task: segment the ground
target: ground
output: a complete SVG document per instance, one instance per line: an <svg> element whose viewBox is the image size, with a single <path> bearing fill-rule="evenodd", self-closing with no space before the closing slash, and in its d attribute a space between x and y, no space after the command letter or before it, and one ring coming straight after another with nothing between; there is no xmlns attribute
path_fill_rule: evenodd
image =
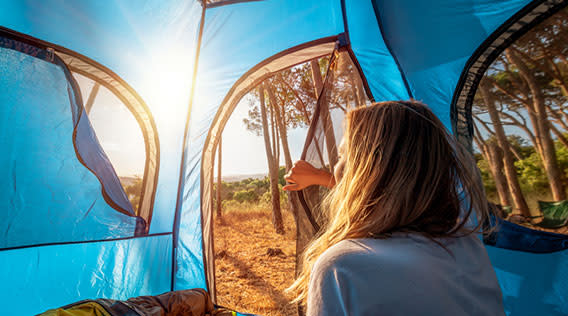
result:
<svg viewBox="0 0 568 316"><path fill-rule="evenodd" d="M296 233L294 220L292 215L289 211L283 210L285 234L281 235L276 234L271 221L271 211L269 207L263 206L248 205L224 210L222 221L216 218L214 236L217 303L222 306L241 312L252 313L262 315L297 315L297 306L289 303L293 297L283 291L293 283L295 272L295 237Z"/></svg>

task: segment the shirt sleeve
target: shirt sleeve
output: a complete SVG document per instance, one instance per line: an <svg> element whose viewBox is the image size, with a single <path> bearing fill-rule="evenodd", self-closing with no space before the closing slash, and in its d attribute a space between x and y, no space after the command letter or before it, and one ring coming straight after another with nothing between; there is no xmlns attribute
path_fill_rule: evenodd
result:
<svg viewBox="0 0 568 316"><path fill-rule="evenodd" d="M326 315L348 315L353 313L348 313L351 309L349 305L348 297L345 292L349 287L347 281L342 272L332 264L323 263L319 260L314 266L310 279L308 291L307 310L307 316Z"/></svg>
<svg viewBox="0 0 568 316"><path fill-rule="evenodd" d="M316 262L313 267L308 289L307 307L306 311L308 316L321 315L380 315L380 304L377 299L385 296L380 287L375 286L379 280L383 280L387 277L381 275L378 262L368 263L369 251L354 243L347 241L342 241L324 252Z"/></svg>

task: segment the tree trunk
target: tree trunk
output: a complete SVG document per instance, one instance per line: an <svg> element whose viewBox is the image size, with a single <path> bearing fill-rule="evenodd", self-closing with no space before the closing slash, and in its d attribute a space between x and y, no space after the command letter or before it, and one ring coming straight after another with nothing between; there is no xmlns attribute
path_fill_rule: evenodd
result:
<svg viewBox="0 0 568 316"><path fill-rule="evenodd" d="M272 152L267 115L264 90L265 90L264 83L259 86L260 105L263 133L268 165L272 206L272 220L274 228L277 234L284 234L284 228L280 205L280 197L278 183L278 162L274 160Z"/></svg>
<svg viewBox="0 0 568 316"><path fill-rule="evenodd" d="M210 177L209 182L210 180L210 185L212 189L212 191L210 195L210 207L212 214L215 214L215 209L216 201L215 203L216 197L216 192L220 190L219 189L216 185L215 176L215 160L217 147L216 145L213 149L212 157L213 157L212 161Z"/></svg>
<svg viewBox="0 0 568 316"><path fill-rule="evenodd" d="M498 143L502 150L503 156L504 171L515 206L524 216L531 216L530 211L520 187L517 176L513 157L509 148L510 146L507 139L499 117L499 114L495 106L495 102L491 95L488 86L483 82L478 86L494 127L495 133Z"/></svg>
<svg viewBox="0 0 568 316"><path fill-rule="evenodd" d="M507 48L506 53L507 57L517 68L521 77L525 80L529 87L532 95L535 113L537 118L535 131L536 137L542 147L541 158L546 172L554 201L566 200L566 194L563 182L563 176L558 165L554 143L550 134L550 130L544 97L536 79L529 68L513 50Z"/></svg>
<svg viewBox="0 0 568 316"><path fill-rule="evenodd" d="M277 125L279 132L280 138L285 159L286 171L288 171L292 168L293 164L290 152L289 145L287 137L287 131L283 113L280 112L280 108L277 103L276 98L274 94L273 87L270 87L268 90L269 99L274 111L276 118ZM300 202L296 192L288 192L290 210L295 218L298 214Z"/></svg>
<svg viewBox="0 0 568 316"><path fill-rule="evenodd" d="M500 147L493 143L488 143L488 155L491 161L489 164L493 174L501 205L504 206L512 206L509 194L507 178L503 172L504 165L503 158L503 151Z"/></svg>
<svg viewBox="0 0 568 316"><path fill-rule="evenodd" d="M365 98L364 94L366 93L359 80L353 76L349 76L349 80L353 90L353 95L355 100L355 104L357 108L358 107L365 105Z"/></svg>
<svg viewBox="0 0 568 316"><path fill-rule="evenodd" d="M216 211L217 217L220 221L222 218L222 203L221 199L222 181L222 137L220 137L219 142L217 146L218 161L217 168L217 180L216 201Z"/></svg>
<svg viewBox="0 0 568 316"><path fill-rule="evenodd" d="M551 127L551 130L557 137L560 142L567 148L568 148L568 140L555 126L551 124L550 129Z"/></svg>
<svg viewBox="0 0 568 316"><path fill-rule="evenodd" d="M284 154L286 167L288 169L292 167L292 162L287 136L287 132L284 120L283 121L283 116L280 110L280 107L277 102L274 93L272 86L269 85L266 87L270 101L270 105L274 111L276 126L278 129L278 133L280 137L280 140Z"/></svg>
<svg viewBox="0 0 568 316"><path fill-rule="evenodd" d="M333 126L329 109L329 104L324 99L323 102L320 102L320 117L324 131L326 146L327 151L330 165L328 166L332 172L338 160L338 155L336 141L334 133ZM321 74L317 60L312 60L310 63L311 67L311 71L314 83L314 88L316 93L316 97L319 99L323 89L323 83L322 79Z"/></svg>
<svg viewBox="0 0 568 316"><path fill-rule="evenodd" d="M495 181L496 187L501 206L511 206L510 192L509 192L507 180L503 172L503 157L502 150L494 143L484 141L476 125L474 125L475 132L474 139L479 147L483 157L487 162L489 166L489 169Z"/></svg>

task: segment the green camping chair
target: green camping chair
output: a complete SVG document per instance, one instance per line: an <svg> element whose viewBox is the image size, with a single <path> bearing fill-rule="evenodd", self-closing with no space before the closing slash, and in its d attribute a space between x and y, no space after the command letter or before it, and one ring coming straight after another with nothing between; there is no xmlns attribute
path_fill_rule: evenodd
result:
<svg viewBox="0 0 568 316"><path fill-rule="evenodd" d="M538 201L539 208L543 215L543 220L535 225L544 228L552 228L550 229L559 228L568 225L568 199L563 201L553 202Z"/></svg>
<svg viewBox="0 0 568 316"><path fill-rule="evenodd" d="M511 214L512 214L513 208L512 210L512 206L502 206L501 208L503 211L507 216Z"/></svg>

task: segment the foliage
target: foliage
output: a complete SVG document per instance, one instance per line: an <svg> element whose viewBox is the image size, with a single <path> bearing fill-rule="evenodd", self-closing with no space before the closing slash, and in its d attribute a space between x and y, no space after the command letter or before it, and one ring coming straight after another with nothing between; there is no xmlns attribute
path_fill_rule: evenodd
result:
<svg viewBox="0 0 568 316"><path fill-rule="evenodd" d="M125 186L125 192L133 207L135 214L137 214L141 196L142 188L142 178L137 176L134 181L132 181L131 185Z"/></svg>
<svg viewBox="0 0 568 316"><path fill-rule="evenodd" d="M223 208L226 203L265 203L270 204L271 199L270 190L270 182L268 176L265 177L260 179L249 178L241 180L242 181L229 182L222 181L221 194L221 198L223 202ZM286 183L284 178L286 171L285 166L279 166L279 181L280 201L281 205L285 205L288 198L287 192L281 189ZM213 196L216 197L216 191L217 187L214 183Z"/></svg>
<svg viewBox="0 0 568 316"><path fill-rule="evenodd" d="M516 169L518 178L522 189L525 195L530 196L538 195L539 196L550 196L550 190L547 177L541 160L539 156L531 145L521 142L514 144L515 138L509 138L511 145L515 146L519 151L523 153L523 159L516 160L514 164ZM477 165L480 171L486 192L490 196L496 195L496 184L490 171L488 162L478 154L476 157ZM555 143L557 159L560 167L564 174L568 174L568 149L557 140Z"/></svg>

